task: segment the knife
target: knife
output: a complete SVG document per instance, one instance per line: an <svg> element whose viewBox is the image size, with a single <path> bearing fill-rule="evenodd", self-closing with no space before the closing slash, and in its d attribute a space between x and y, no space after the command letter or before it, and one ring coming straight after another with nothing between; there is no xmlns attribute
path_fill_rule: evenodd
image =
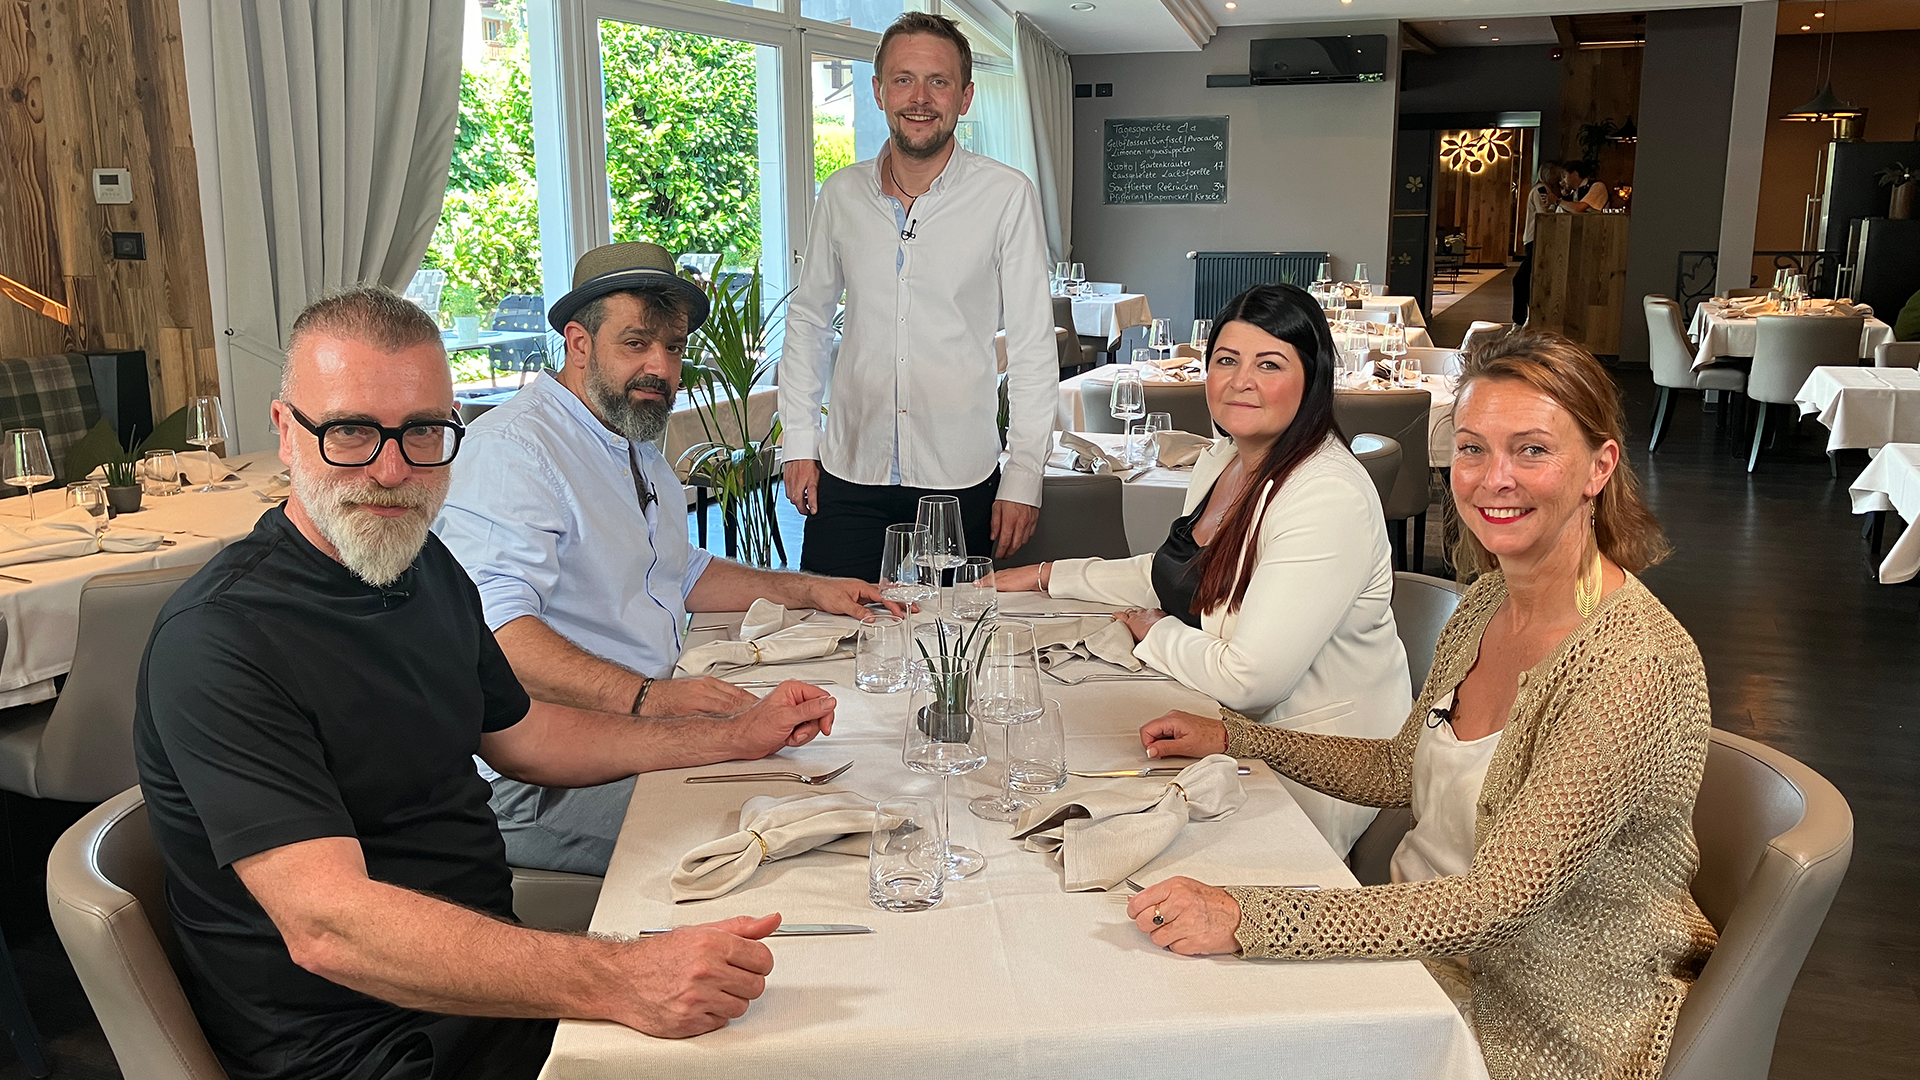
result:
<svg viewBox="0 0 1920 1080"><path fill-rule="evenodd" d="M1183 772L1186 767L1151 767L1138 769L1105 771L1081 771L1069 770L1069 775L1085 778L1119 778L1173 776ZM1244 776L1250 774L1250 767L1240 766L1237 774Z"/></svg>
<svg viewBox="0 0 1920 1080"><path fill-rule="evenodd" d="M784 924L772 932L772 936L821 936L870 934L874 932L871 927L854 924ZM668 934L679 927L645 929L634 932L634 936L654 936Z"/></svg>

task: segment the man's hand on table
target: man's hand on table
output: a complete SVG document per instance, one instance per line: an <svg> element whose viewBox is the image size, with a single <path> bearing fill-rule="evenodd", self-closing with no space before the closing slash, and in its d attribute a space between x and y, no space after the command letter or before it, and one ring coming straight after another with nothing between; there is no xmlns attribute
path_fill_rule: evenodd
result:
<svg viewBox="0 0 1920 1080"><path fill-rule="evenodd" d="M802 584L797 606L809 607L827 613L863 619L873 612L865 605L872 603L882 603L892 614L905 616L906 606L882 597L876 584L849 578L823 577L808 575L796 575Z"/></svg>
<svg viewBox="0 0 1920 1080"><path fill-rule="evenodd" d="M617 961L629 977L627 1001L630 1012L616 1017L623 1025L660 1038L687 1038L715 1030L746 1013L750 1002L762 994L774 963L772 952L760 941L778 927L782 917L778 913L758 918L742 917L682 928L660 936L631 943Z"/></svg>
<svg viewBox="0 0 1920 1080"><path fill-rule="evenodd" d="M803 746L818 736L831 734L836 700L824 689L807 683L789 680L781 683L765 697L730 721L728 754L726 760L759 759L784 748Z"/></svg>
<svg viewBox="0 0 1920 1080"><path fill-rule="evenodd" d="M707 676L656 680L648 690L639 715L646 717L678 717L700 715L732 716L755 705L759 699L749 692L722 680Z"/></svg>
<svg viewBox="0 0 1920 1080"><path fill-rule="evenodd" d="M995 500L992 508L991 535L994 542L994 558L1004 558L1019 550L1030 540L1036 528L1039 508L1023 503L1006 500Z"/></svg>
<svg viewBox="0 0 1920 1080"><path fill-rule="evenodd" d="M1140 729L1141 741L1149 758L1184 757L1199 759L1210 755L1227 753L1227 734L1225 725L1221 720L1175 710L1145 724Z"/></svg>
<svg viewBox="0 0 1920 1080"><path fill-rule="evenodd" d="M1224 890L1186 877L1174 877L1147 887L1130 899L1127 910L1139 929L1148 934L1154 944L1183 955L1201 956L1239 952L1240 947L1235 934L1242 915L1237 900Z"/></svg>

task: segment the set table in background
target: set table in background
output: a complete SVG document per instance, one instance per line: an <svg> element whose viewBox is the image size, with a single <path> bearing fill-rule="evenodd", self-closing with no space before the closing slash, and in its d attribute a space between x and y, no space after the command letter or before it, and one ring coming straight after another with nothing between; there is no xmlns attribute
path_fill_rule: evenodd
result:
<svg viewBox="0 0 1920 1080"><path fill-rule="evenodd" d="M1907 527L1893 547L1886 552L1877 569L1878 580L1885 584L1896 584L1910 580L1920 573L1920 529L1914 526L1920 522L1920 443L1900 442L1885 444L1863 472L1849 487L1854 514L1884 514L1890 511L1898 513L1907 523ZM1873 522L1876 537L1883 522Z"/></svg>
<svg viewBox="0 0 1920 1080"><path fill-rule="evenodd" d="M144 496L141 511L116 518L114 524L161 534L173 543L148 552L122 553L99 552L78 557L19 563L0 567L0 612L9 628L4 659L0 659L0 708L28 704L55 698L54 679L71 669L77 638L80 594L87 581L99 575L205 563L226 546L249 534L261 515L272 505L257 493L281 467L275 450L224 459L228 470L244 466L233 488L205 493L187 490L173 496ZM13 525L26 524L29 509L25 495L0 501L0 518ZM66 495L61 487L36 492L35 505L42 516L64 510Z"/></svg>
<svg viewBox="0 0 1920 1080"><path fill-rule="evenodd" d="M1703 303L1697 310L1687 333L1698 345L1692 368L1698 370L1718 362L1724 357L1749 358L1754 356L1758 322L1757 317L1730 317ZM1868 315L1863 328L1859 357L1871 356L1877 345L1892 340L1892 329L1887 323ZM1798 318L1828 318L1833 316L1808 314L1790 316Z"/></svg>
<svg viewBox="0 0 1920 1080"><path fill-rule="evenodd" d="M1122 483L1122 510L1129 553L1138 555L1156 551L1166 539L1171 524L1182 512L1193 471L1190 466L1177 469L1156 466ZM1053 452L1049 456L1046 471L1049 476L1071 474L1072 451L1060 447L1056 432ZM1126 437L1120 433L1077 433L1117 458L1123 451ZM1144 441L1136 432L1136 442Z"/></svg>
<svg viewBox="0 0 1920 1080"><path fill-rule="evenodd" d="M1848 449L1876 450L1886 444L1920 442L1920 371L1903 368L1816 366L1795 396L1802 415L1815 415L1830 430L1827 452Z"/></svg>
<svg viewBox="0 0 1920 1080"><path fill-rule="evenodd" d="M1085 294L1071 299L1075 335L1109 341L1117 339L1128 328L1149 326L1153 317L1145 294L1117 292Z"/></svg>
<svg viewBox="0 0 1920 1080"><path fill-rule="evenodd" d="M668 875L686 851L736 830L740 805L753 796L851 790L868 799L903 794L938 796L939 778L910 774L900 762L908 695L870 695L854 690L851 659L747 669L736 677L830 679L837 703L834 733L772 760L640 775L594 917L593 932L611 934L779 911L790 922L865 923L872 935L768 941L777 962L763 996L726 1028L689 1040L656 1039L610 1023L563 1021L542 1075L549 1080L651 1075L697 1080L769 1075L940 1080L1009 1075L1108 1079L1117 1076L1269 1077L1280 1062L1297 1075L1476 1080L1487 1075L1469 1028L1424 968L1414 961L1277 962L1186 958L1155 948L1108 893L1066 893L1052 857L1023 850L1010 839L1014 826L977 820L964 809L966 798L984 791L993 766L953 784L952 840L984 853L988 866L973 878L950 882L939 908L911 914L885 913L868 904L866 859L817 851L764 865L743 887L714 900L674 905ZM1356 884L1347 870L1266 766L1253 762L1244 807L1218 821L1189 823L1165 852L1133 876L1148 885L1178 873L1221 884ZM1136 728L1169 709L1212 710L1212 701L1171 681L1128 680L1047 687L1065 713L1071 769L1123 768L1144 764ZM773 769L826 772L850 761L854 767L824 789L777 783L685 785L686 774ZM1030 611L1063 609L1039 596L1003 597L1004 606ZM1069 779L1067 795L1101 784L1161 785L1165 778L1098 781Z"/></svg>

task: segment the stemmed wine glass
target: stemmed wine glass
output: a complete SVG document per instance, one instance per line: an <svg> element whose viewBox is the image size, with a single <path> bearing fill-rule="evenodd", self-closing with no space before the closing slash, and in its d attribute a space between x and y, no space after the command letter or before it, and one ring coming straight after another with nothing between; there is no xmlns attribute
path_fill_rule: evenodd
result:
<svg viewBox="0 0 1920 1080"><path fill-rule="evenodd" d="M882 598L909 606L930 600L938 594L938 580L923 554L931 546L928 531L924 526L912 524L897 524L887 526L879 575L879 586Z"/></svg>
<svg viewBox="0 0 1920 1080"><path fill-rule="evenodd" d="M1045 703L1041 693L1035 634L1030 622L1002 619L982 646L973 669L970 708L973 719L1002 729L1002 759L1009 768L996 794L972 799L968 808L976 816L989 821L1011 822L1017 820L1021 812L1037 804L1036 800L1018 795L1013 790L1008 726L1037 720L1042 714Z"/></svg>
<svg viewBox="0 0 1920 1080"><path fill-rule="evenodd" d="M930 568L932 583L937 591L944 585L945 571L966 561L967 553L959 500L953 495L922 496L918 501L916 524L927 531L927 542L918 557Z"/></svg>
<svg viewBox="0 0 1920 1080"><path fill-rule="evenodd" d="M1405 328L1395 323L1390 323L1383 326L1382 337L1382 352L1388 357L1389 365L1394 374L1394 385L1408 386L1410 382L1402 358L1408 354L1408 348L1405 338Z"/></svg>
<svg viewBox="0 0 1920 1080"><path fill-rule="evenodd" d="M194 399L188 419L189 432L186 442L210 451L211 446L225 442L228 436L219 396L201 396ZM192 489L196 492L210 492L222 489L212 479L219 472L217 464L210 464L207 482L203 486Z"/></svg>
<svg viewBox="0 0 1920 1080"><path fill-rule="evenodd" d="M1160 354L1163 360L1173 351L1175 344L1171 319L1156 318L1151 321L1148 334L1148 346Z"/></svg>
<svg viewBox="0 0 1920 1080"><path fill-rule="evenodd" d="M972 659L958 652L948 653L927 649L919 661L919 676L911 681L908 716L905 724L902 761L910 771L941 776L940 811L942 835L948 838L947 862L949 878L965 878L984 868L986 859L976 851L953 843L949 820L949 789L951 776L975 771L985 766L988 757L979 726L965 708L972 680ZM943 628L948 635L956 634L958 628L947 623ZM917 642L928 627L916 631Z"/></svg>
<svg viewBox="0 0 1920 1080"><path fill-rule="evenodd" d="M1213 327L1213 319L1194 319L1192 326L1190 343L1195 350L1201 353L1201 360L1206 360L1205 352Z"/></svg>
<svg viewBox="0 0 1920 1080"><path fill-rule="evenodd" d="M1146 415L1145 389L1139 370L1135 366L1122 368L1116 372L1110 395L1110 415L1125 422L1125 440L1124 459L1131 462L1133 454L1132 421Z"/></svg>
<svg viewBox="0 0 1920 1080"><path fill-rule="evenodd" d="M1068 264L1067 285L1067 295L1077 297L1083 293L1086 280L1086 272L1084 263L1075 262Z"/></svg>
<svg viewBox="0 0 1920 1080"><path fill-rule="evenodd" d="M37 520L37 509L33 496L35 488L51 483L55 476L43 431L37 428L8 429L4 436L4 460L0 460L0 479L13 486L26 488L27 492L30 520Z"/></svg>
<svg viewBox="0 0 1920 1080"><path fill-rule="evenodd" d="M1373 295L1368 276L1366 263L1360 263L1356 265L1354 284L1357 288L1358 298L1364 301Z"/></svg>

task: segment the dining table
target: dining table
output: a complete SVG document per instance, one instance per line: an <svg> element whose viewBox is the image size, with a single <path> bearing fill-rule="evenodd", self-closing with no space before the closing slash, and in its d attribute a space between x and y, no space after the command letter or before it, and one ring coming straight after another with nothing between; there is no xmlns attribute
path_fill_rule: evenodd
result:
<svg viewBox="0 0 1920 1080"><path fill-rule="evenodd" d="M1872 452L1887 444L1920 442L1920 369L1843 366L1815 366L1794 397L1802 415L1815 415L1830 431L1827 448L1829 453L1844 449L1866 449Z"/></svg>
<svg viewBox="0 0 1920 1080"><path fill-rule="evenodd" d="M1424 317L1417 298L1410 296L1377 295L1368 297L1352 302L1351 306L1356 306L1363 311L1392 311L1398 313L1400 324L1409 328L1425 327Z"/></svg>
<svg viewBox="0 0 1920 1080"><path fill-rule="evenodd" d="M1887 512L1897 512L1908 526L1876 566L1877 579L1884 584L1895 584L1908 581L1920 574L1920 528L1913 527L1920 519L1920 442L1886 443L1849 488L1852 512L1861 515L1877 514L1882 516L1871 523L1877 540Z"/></svg>
<svg viewBox="0 0 1920 1080"><path fill-rule="evenodd" d="M0 665L0 708L34 703L57 697L56 679L71 668L77 642L80 594L86 583L97 575L202 564L228 545L249 534L261 515L274 504L264 491L281 467L274 449L224 459L222 463L232 476L220 490L205 492L185 490L173 495L144 494L140 511L115 517L113 526L162 534L162 547L142 552L100 552L74 557L0 566L0 615L10 627ZM19 527L31 519L26 495L0 500L0 521ZM57 488L36 492L34 507L41 516L64 509L65 491ZM189 479L197 478L193 466L187 465Z"/></svg>
<svg viewBox="0 0 1920 1080"><path fill-rule="evenodd" d="M1127 474L1122 481L1122 510L1128 549L1133 556L1156 551L1166 539L1172 522L1181 515L1193 472L1192 466L1169 468L1155 464ZM1074 451L1061 447L1059 433L1055 432L1053 448L1046 463L1046 475L1065 475L1073 473ZM1083 433L1079 435L1117 458L1123 453L1126 441L1124 433ZM1144 442L1143 437L1136 432L1135 443Z"/></svg>
<svg viewBox="0 0 1920 1080"><path fill-rule="evenodd" d="M1692 369L1698 370L1720 362L1725 358L1750 358L1754 355L1759 314L1781 314L1763 305L1730 309L1706 301L1697 307L1687 335L1697 345ZM1871 356L1876 346L1893 338L1893 329L1886 323L1870 315L1864 321L1859 357ZM1799 318L1825 318L1823 314L1803 313L1792 316Z"/></svg>
<svg viewBox="0 0 1920 1080"><path fill-rule="evenodd" d="M988 790L994 766L952 782L950 838L985 855L983 871L947 884L938 907L913 913L883 912L869 903L866 857L817 850L763 864L742 885L717 898L675 904L668 880L685 853L737 830L742 803L753 797L848 791L867 801L902 795L940 796L941 779L909 772L901 762L910 696L853 690L853 660L838 658L741 670L740 680L819 680L837 698L832 734L764 760L639 775L591 924L594 934L614 935L778 911L789 922L867 925L868 934L768 939L775 961L764 992L741 1018L696 1039L658 1039L610 1022L561 1021L541 1076L549 1080L583 1080L641 1075L693 1080L784 1078L971 1080L980 1076L1265 1078L1276 1074L1405 1080L1478 1080L1488 1075L1471 1029L1418 962L1370 960L1299 962L1183 957L1157 947L1127 918L1121 892L1066 892L1056 856L1023 849L1010 826L968 814L965 799ZM1246 802L1226 817L1186 823L1162 852L1130 876L1145 886L1179 874L1215 883L1355 887L1354 878L1264 763L1254 760L1242 779ZM1063 713L1069 769L1102 770L1146 765L1136 729L1171 708L1213 712L1211 699L1149 672L1073 685L1042 679ZM852 768L822 787L775 781L688 784L688 776L776 770L822 775L849 763ZM1167 790L1167 777L1069 780L1059 799L1106 789L1147 794ZM1002 615L1070 610L1037 594L1001 595ZM738 614L729 625L692 633L689 646L737 631ZM1082 666L1120 672L1096 660Z"/></svg>
<svg viewBox="0 0 1920 1080"><path fill-rule="evenodd" d="M1075 335L1109 341L1116 340L1127 328L1149 326L1153 318L1147 296L1139 293L1116 292L1112 293L1087 293L1071 298Z"/></svg>

